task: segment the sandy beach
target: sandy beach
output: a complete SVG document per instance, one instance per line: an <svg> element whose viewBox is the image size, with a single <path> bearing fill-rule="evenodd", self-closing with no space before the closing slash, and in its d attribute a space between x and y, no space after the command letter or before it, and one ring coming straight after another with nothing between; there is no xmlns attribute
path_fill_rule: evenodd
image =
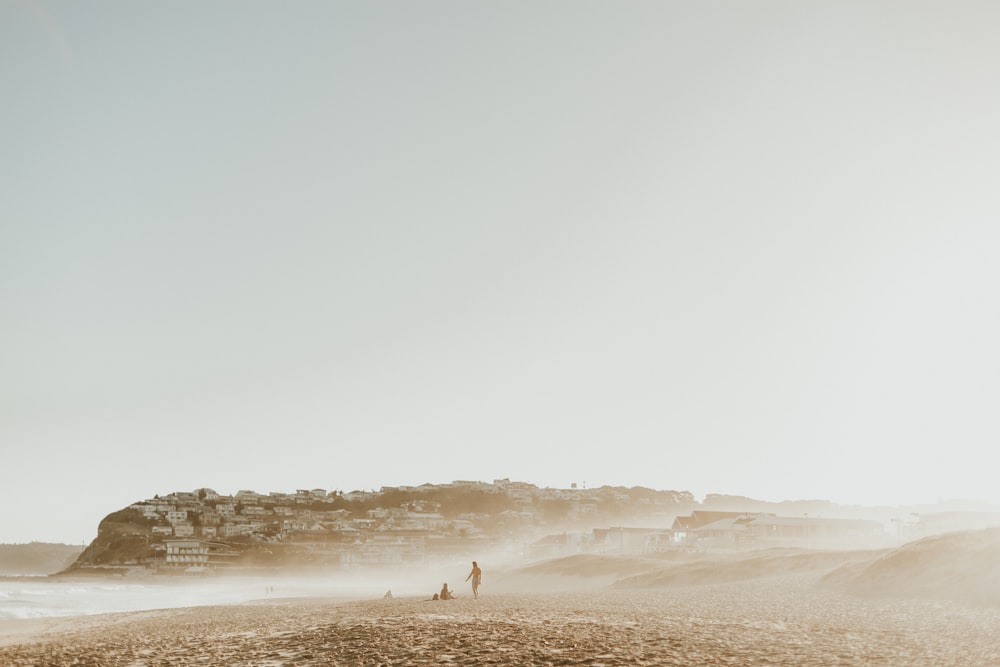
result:
<svg viewBox="0 0 1000 667"><path fill-rule="evenodd" d="M602 590L582 592L484 595L478 602L467 595L447 602L410 598L348 602L317 599L270 600L247 604L119 614L5 625L0 664L146 667L174 665L241 665L261 667L316 665L883 665L961 666L1000 665L1000 614L997 609L916 600L867 600L815 587L815 577L797 576L718 585L639 591Z"/></svg>

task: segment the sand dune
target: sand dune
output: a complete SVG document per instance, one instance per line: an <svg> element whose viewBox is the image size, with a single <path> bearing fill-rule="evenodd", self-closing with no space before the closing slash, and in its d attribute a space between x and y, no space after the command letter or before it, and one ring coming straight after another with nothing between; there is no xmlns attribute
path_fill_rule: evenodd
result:
<svg viewBox="0 0 1000 667"><path fill-rule="evenodd" d="M492 581L498 591L507 592L530 591L568 591L606 588L622 577L650 571L662 565L662 561L634 557L581 554L567 557L550 559L508 571L497 572Z"/></svg>
<svg viewBox="0 0 1000 667"><path fill-rule="evenodd" d="M614 584L614 588L642 588L687 585L698 585L740 581L798 573L815 572L827 572L836 567L870 558L871 552L782 550L767 550L724 556L706 557L692 562L675 564L656 568L646 572L621 579Z"/></svg>
<svg viewBox="0 0 1000 667"><path fill-rule="evenodd" d="M531 574L589 577L619 576L648 571L662 562L656 559L636 557L598 555L590 554L580 554L571 556L546 560L520 568L519 573Z"/></svg>
<svg viewBox="0 0 1000 667"><path fill-rule="evenodd" d="M1000 527L980 530L943 534L906 544L867 561L844 566L828 574L823 580L823 584L866 596L918 597L959 601L1000 606Z"/></svg>
<svg viewBox="0 0 1000 667"><path fill-rule="evenodd" d="M677 554L667 558L649 558L595 555L581 555L549 560L518 569L501 579L505 591L512 586L529 584L532 590L564 590L607 587L622 590L711 585L801 574L817 574L819 586L868 597L923 598L1000 606L1000 531L1000 527L934 536L895 548L873 551L816 551L800 549L778 549L721 554Z"/></svg>
<svg viewBox="0 0 1000 667"><path fill-rule="evenodd" d="M628 589L712 584L750 580L758 578L810 572L826 573L843 565L869 561L879 552L863 551L813 551L797 549L774 549L721 554L697 554L679 553L661 557L637 557L594 555L578 555L544 561L520 568L501 578L502 584L531 582L537 589L550 590L609 586L618 589Z"/></svg>

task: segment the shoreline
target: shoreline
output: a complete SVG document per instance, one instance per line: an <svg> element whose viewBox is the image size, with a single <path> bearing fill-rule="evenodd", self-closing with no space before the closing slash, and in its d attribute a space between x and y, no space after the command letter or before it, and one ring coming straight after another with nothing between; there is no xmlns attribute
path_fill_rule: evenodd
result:
<svg viewBox="0 0 1000 667"><path fill-rule="evenodd" d="M162 610L263 603L283 599L318 598L344 601L380 597L384 590L366 582L304 578L269 578L231 577L208 580L177 579L146 581L123 581L112 578L88 578L83 579L13 578L0 581L0 642L9 643L14 640L4 638L14 636L26 638L34 634L43 633L53 626L72 628L74 619L89 623L96 619L117 615Z"/></svg>
<svg viewBox="0 0 1000 667"><path fill-rule="evenodd" d="M108 614L0 629L0 665L89 664L114 667L201 664L270 666L405 664L409 665L560 664L623 665L762 664L773 665L963 665L1000 664L1000 637L996 637L1000 611L930 601L862 599L816 588L816 577L793 576L725 584L634 591L604 589L572 592L483 593L478 601L467 595L452 601L432 601L414 595L390 599L278 598L238 604Z"/></svg>
<svg viewBox="0 0 1000 667"><path fill-rule="evenodd" d="M120 622L130 622L157 615L167 609L146 610L92 614L84 614L17 619L0 619L0 649L6 646L44 641L50 635L86 631L92 628L99 629L106 629ZM196 609L199 607L189 607L188 609Z"/></svg>

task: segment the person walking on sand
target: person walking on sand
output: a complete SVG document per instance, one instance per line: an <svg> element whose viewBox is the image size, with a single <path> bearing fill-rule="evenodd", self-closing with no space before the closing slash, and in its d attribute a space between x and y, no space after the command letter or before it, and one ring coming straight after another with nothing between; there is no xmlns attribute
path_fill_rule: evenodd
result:
<svg viewBox="0 0 1000 667"><path fill-rule="evenodd" d="M468 581L471 577L472 583L472 589L475 599L478 599L478 588L481 582L482 572L476 561L472 561L472 570L465 580Z"/></svg>

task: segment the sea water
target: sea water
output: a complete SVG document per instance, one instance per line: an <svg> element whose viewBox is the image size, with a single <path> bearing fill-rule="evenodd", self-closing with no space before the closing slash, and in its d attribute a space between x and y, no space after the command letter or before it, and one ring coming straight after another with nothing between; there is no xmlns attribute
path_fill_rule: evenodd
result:
<svg viewBox="0 0 1000 667"><path fill-rule="evenodd" d="M376 588L307 579L276 579L229 577L210 580L151 582L121 582L110 580L69 580L40 577L0 578L0 620L85 615L115 612L238 603L270 598L323 596L361 599L376 596Z"/></svg>

